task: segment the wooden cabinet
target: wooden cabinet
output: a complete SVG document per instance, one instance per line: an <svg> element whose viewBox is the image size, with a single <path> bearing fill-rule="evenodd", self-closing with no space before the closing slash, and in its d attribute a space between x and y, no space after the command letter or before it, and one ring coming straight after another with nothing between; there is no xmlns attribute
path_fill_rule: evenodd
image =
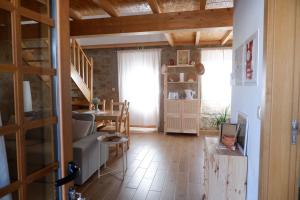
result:
<svg viewBox="0 0 300 200"><path fill-rule="evenodd" d="M190 133L198 135L199 131L200 99L200 78L197 74L193 65L183 65L179 66L168 66L164 75L164 132L173 133ZM193 91L193 97L188 99L186 95L186 90ZM183 75L183 77L179 77Z"/></svg>
<svg viewBox="0 0 300 200"><path fill-rule="evenodd" d="M242 155L239 150L233 151L229 150L225 148L219 148L219 137L205 137L205 145L204 150L205 154L204 161L204 195L202 199L213 200L228 200L226 199L235 200L241 200L246 199L247 168L247 157Z"/></svg>
<svg viewBox="0 0 300 200"><path fill-rule="evenodd" d="M199 112L200 108L199 105L199 101L200 100L197 99L193 100L165 100L165 113L164 128L165 132L168 132L173 133L171 132L180 133L191 133L198 134L199 130Z"/></svg>

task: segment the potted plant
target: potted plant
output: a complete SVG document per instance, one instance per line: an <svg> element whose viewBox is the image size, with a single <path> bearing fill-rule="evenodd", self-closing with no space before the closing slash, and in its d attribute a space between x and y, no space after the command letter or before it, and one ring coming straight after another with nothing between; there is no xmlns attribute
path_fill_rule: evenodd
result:
<svg viewBox="0 0 300 200"><path fill-rule="evenodd" d="M229 107L226 107L224 111L217 114L213 120L212 122L212 126L217 128L220 129L222 124L226 123L229 119L230 115L229 117Z"/></svg>
<svg viewBox="0 0 300 200"><path fill-rule="evenodd" d="M92 100L92 104L94 105L94 110L99 111L98 105L100 104L100 99L96 97L97 98L93 98Z"/></svg>

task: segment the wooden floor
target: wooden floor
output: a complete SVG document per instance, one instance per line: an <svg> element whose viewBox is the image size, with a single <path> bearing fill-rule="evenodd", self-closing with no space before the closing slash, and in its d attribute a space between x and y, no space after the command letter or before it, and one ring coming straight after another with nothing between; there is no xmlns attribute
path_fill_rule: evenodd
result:
<svg viewBox="0 0 300 200"><path fill-rule="evenodd" d="M128 169L126 173L126 177L124 181L121 180L121 175L116 176L110 175L104 176L98 179L96 174L92 177L82 186L77 189L80 192L89 200L98 200L102 199L109 200L119 199L122 200L141 199L154 200L181 199L198 200L202 199L203 191L202 183L203 171L203 136L168 135L164 135L156 132L150 133L132 133L132 141L130 149L128 151ZM122 162L121 158L112 154L107 166L114 167L120 167Z"/></svg>

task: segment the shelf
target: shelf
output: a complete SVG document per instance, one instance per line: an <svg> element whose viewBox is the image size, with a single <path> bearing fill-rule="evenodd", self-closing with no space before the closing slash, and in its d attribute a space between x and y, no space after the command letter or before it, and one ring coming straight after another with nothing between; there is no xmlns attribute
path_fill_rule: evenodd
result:
<svg viewBox="0 0 300 200"><path fill-rule="evenodd" d="M172 84L196 84L199 82L194 81L196 82L167 82L169 85L169 83Z"/></svg>
<svg viewBox="0 0 300 200"><path fill-rule="evenodd" d="M193 68L196 66L194 65L169 65L168 68Z"/></svg>

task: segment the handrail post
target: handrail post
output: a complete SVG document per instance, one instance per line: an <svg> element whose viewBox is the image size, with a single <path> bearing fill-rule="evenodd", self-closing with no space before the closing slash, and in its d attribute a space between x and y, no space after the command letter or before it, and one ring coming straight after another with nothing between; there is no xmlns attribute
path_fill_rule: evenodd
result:
<svg viewBox="0 0 300 200"><path fill-rule="evenodd" d="M91 63L90 68L90 78L91 76L90 81L90 85L91 97L91 101L93 98L93 66L94 64L92 56L90 62Z"/></svg>

